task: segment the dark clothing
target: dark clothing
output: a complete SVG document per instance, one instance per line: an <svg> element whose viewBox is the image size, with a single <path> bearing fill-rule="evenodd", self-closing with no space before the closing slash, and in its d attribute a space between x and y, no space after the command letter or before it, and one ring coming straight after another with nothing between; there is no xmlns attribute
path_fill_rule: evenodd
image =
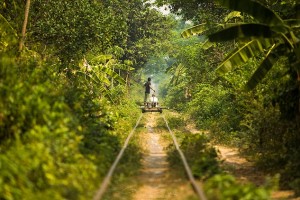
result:
<svg viewBox="0 0 300 200"><path fill-rule="evenodd" d="M151 83L152 82L148 81L144 84L145 88L145 93L151 94L150 93L150 87Z"/></svg>

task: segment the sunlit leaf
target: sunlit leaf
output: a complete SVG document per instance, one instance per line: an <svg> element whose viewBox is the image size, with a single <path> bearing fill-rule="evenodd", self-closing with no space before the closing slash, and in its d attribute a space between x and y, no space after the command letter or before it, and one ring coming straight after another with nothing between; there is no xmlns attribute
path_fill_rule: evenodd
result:
<svg viewBox="0 0 300 200"><path fill-rule="evenodd" d="M170 82L171 84L176 85L180 79L181 78L183 77L186 70L186 68L181 62L174 70L174 72Z"/></svg>
<svg viewBox="0 0 300 200"><path fill-rule="evenodd" d="M277 34L270 28L272 27L262 24L238 24L240 25L233 26L217 32L209 35L208 37L210 41L215 42L217 42L231 40L239 38L250 38L248 37L255 38L263 37L266 38L270 38Z"/></svg>
<svg viewBox="0 0 300 200"><path fill-rule="evenodd" d="M256 19L260 21L262 23L272 25L278 25L283 24L283 22L279 16L274 12L268 8L257 2L252 0L238 0L240 1L234 0L217 0L220 4L225 6L232 10L239 11L247 13L252 16Z"/></svg>
<svg viewBox="0 0 300 200"><path fill-rule="evenodd" d="M216 71L218 75L222 75L244 64L251 58L261 53L263 53L273 45L275 41L271 39L262 39L260 40L252 40L238 47L230 53L225 57L223 62L219 65Z"/></svg>
<svg viewBox="0 0 300 200"><path fill-rule="evenodd" d="M242 17L241 12L235 11L230 12L227 16L226 16L224 21L226 22L232 19L234 19L238 18L242 20L243 20L243 15Z"/></svg>
<svg viewBox="0 0 300 200"><path fill-rule="evenodd" d="M100 65L99 64L98 68L102 73L108 75L113 78L117 81L122 84L125 84L125 80L118 74L111 69L107 67Z"/></svg>
<svg viewBox="0 0 300 200"><path fill-rule="evenodd" d="M269 51L268 55L266 57L261 64L256 70L252 76L248 81L245 87L247 91L248 90L251 90L255 88L258 83L262 81L262 80L277 61L279 58L278 56L273 53L272 52L273 48L274 50L275 44Z"/></svg>
<svg viewBox="0 0 300 200"><path fill-rule="evenodd" d="M207 30L206 24L205 23L203 24L197 25L185 30L185 31L182 32L181 35L183 38L187 38L192 36L201 34L202 33Z"/></svg>
<svg viewBox="0 0 300 200"><path fill-rule="evenodd" d="M212 42L211 42L208 40L207 40L202 44L202 48L205 50L208 49L214 45L216 44Z"/></svg>
<svg viewBox="0 0 300 200"><path fill-rule="evenodd" d="M89 61L94 62L106 63L108 60L112 59L113 56L111 55L99 55L95 57L94 57Z"/></svg>

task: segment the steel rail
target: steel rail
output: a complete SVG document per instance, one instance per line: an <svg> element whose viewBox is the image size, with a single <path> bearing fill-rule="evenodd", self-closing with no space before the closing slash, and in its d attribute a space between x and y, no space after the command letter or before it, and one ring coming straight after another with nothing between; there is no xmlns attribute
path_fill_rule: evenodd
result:
<svg viewBox="0 0 300 200"><path fill-rule="evenodd" d="M135 126L130 133L127 138L124 144L124 145L116 158L109 171L103 181L96 193L94 197L93 196L93 200L100 200L103 196L110 182L112 175L124 152L127 147L130 140L141 119L143 115L144 114L141 114L137 121Z"/></svg>
<svg viewBox="0 0 300 200"><path fill-rule="evenodd" d="M184 166L189 179L196 193L199 198L199 199L203 200L207 200L207 199L204 193L202 188L198 185L197 184L192 173L190 168L185 157L183 153L180 149L178 143L174 134L171 130L166 119L164 115L162 116L165 122L171 136L173 140L175 146L180 156Z"/></svg>

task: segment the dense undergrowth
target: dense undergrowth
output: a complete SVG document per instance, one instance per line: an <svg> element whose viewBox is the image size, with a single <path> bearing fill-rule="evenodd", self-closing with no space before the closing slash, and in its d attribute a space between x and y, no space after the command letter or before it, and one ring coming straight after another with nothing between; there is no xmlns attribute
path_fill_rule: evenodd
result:
<svg viewBox="0 0 300 200"><path fill-rule="evenodd" d="M293 104L290 98L297 98L297 94L291 94L291 91L287 90L277 96L271 95L267 89L261 89L268 94L263 96L260 92L254 93L249 93L222 86L216 86L199 84L194 95L195 97L188 101L179 109L190 115L192 119L196 122L198 128L209 132L209 137L212 142L238 147L240 151L256 164L260 169L271 175L280 174L280 187L284 189L293 189L296 195L299 195L299 179L300 175L298 171L300 164L298 159L300 150L298 145L300 140L299 118L293 114L297 108L297 104ZM182 105L176 103L175 106ZM292 103L287 104L288 100Z"/></svg>
<svg viewBox="0 0 300 200"><path fill-rule="evenodd" d="M226 52L221 45L217 48L212 48L207 51L196 45L187 47L183 46L178 51L179 56L176 57L177 63L185 63L176 67L185 72L176 77L172 74L172 79L177 78L177 82L162 86L162 91L166 90L164 98L166 106L181 112L190 117L196 124L199 129L209 132L209 138L211 142L220 143L236 147L251 160L255 162L260 169L271 175L280 174L280 187L284 189L293 189L296 195L299 195L299 180L300 176L299 172L300 163L298 158L300 150L298 145L300 141L299 89L295 79L297 75L295 71L286 69L288 57L281 58L261 83L253 91L248 91L244 90L244 85L252 74L252 72L259 60L252 60L241 68L227 74L220 78L216 78L214 74L215 66L203 59L207 55L214 56L221 52ZM188 70L185 66L189 66ZM193 53L186 53L188 51Z"/></svg>
<svg viewBox="0 0 300 200"><path fill-rule="evenodd" d="M258 187L252 183L241 184L231 175L225 172L220 165L222 161L218 160L217 150L211 146L210 140L207 135L198 133L194 135L185 129L185 121L178 117L170 115L168 115L168 122L174 131L179 142L180 148L183 152L191 168L193 174L195 178L204 182L204 190L208 199L217 199L221 200L226 199L243 199L247 200L258 199L269 199L272 190L278 186L278 176L270 179L263 185ZM173 144L168 147L168 159L173 170L184 171L184 168L177 151Z"/></svg>
<svg viewBox="0 0 300 200"><path fill-rule="evenodd" d="M21 199L29 200L42 199L92 199L101 181L119 152L128 133L136 121L139 112L135 97L129 91L137 84L131 80L134 70L142 68L150 55L157 53L162 49L162 41L169 37L173 19L164 16L150 5L138 0L125 2L120 0L108 1L95 1L83 0L65 1L53 0L46 3L42 1L2 0L0 6L0 199L6 200ZM127 149L130 155L124 155L114 180L121 181L127 176L137 171L140 155L137 145L133 142Z"/></svg>
<svg viewBox="0 0 300 200"><path fill-rule="evenodd" d="M300 195L299 153L300 133L300 111L299 68L294 68L299 62L299 28L289 27L296 39L289 44L295 42L292 48L286 43L279 49L275 48L261 47L262 41L271 39L276 41L282 34L265 37L265 32L250 28L241 32L241 27L258 23L265 23L265 15L255 9L250 9L253 2L270 12L269 16L285 21L299 19L299 1L271 1L267 2L262 0L252 1L218 1L222 6L215 4L208 4L196 1L190 4L179 3L175 0L160 0L160 5L166 2L171 3L171 12L183 15L184 20L191 20L191 24L184 23L178 24L177 30L184 39L178 38L174 43L175 48L167 60L170 64L166 67L170 80L160 88L164 95L166 106L190 116L196 123L198 128L210 133L208 138L213 142L235 146L262 170L271 175L280 174L280 187L286 189L293 189L296 195ZM232 32L234 28L227 28L229 24L235 26L236 33ZM256 39L260 41L258 45L251 46ZM206 43L205 38L209 38L210 44ZM202 5L207 5L207 9L203 10ZM273 52L272 60L266 55L271 55ZM226 28L216 27L221 24ZM275 42L274 46L279 44Z"/></svg>
<svg viewBox="0 0 300 200"><path fill-rule="evenodd" d="M2 56L0 62L0 136L1 140L0 149L0 199L91 199L105 174L119 151L125 137L135 121L138 111L135 104L125 98L126 88L118 89L118 103L113 104L111 99L102 96L97 87L83 77L77 76L73 73L67 74L58 72L59 64L52 62L41 63L39 59L32 58L28 59L24 58L20 59ZM124 160L121 164L123 168L122 173L132 173L129 167L135 168L131 161L139 158L137 147L133 144L129 148L133 155L130 160Z"/></svg>

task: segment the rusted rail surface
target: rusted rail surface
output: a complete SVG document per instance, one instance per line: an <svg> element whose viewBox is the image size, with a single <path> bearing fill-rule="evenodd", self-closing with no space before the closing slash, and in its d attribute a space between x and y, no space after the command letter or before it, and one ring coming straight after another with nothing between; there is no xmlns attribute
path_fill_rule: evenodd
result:
<svg viewBox="0 0 300 200"><path fill-rule="evenodd" d="M164 115L163 114L163 118L165 122L171 136L173 140L175 146L179 154L184 166L190 182L192 185L196 193L200 200L207 200L207 199L204 193L202 188L200 188L200 187L196 182L190 168L184 155L179 146L176 138L169 126L167 121Z"/></svg>
<svg viewBox="0 0 300 200"><path fill-rule="evenodd" d="M135 126L130 133L127 138L121 150L115 160L107 174L96 193L93 199L94 200L101 200L109 184L114 171L121 158L122 157L124 152L127 147L129 142L133 135L135 131L135 130L139 124L143 114L141 114L137 121ZM184 155L179 146L175 136L170 128L166 119L164 115L163 114L163 118L171 136L174 144L179 154L182 161L187 174L190 182L195 192L200 200L207 200L202 188L197 184L193 176L190 168Z"/></svg>
<svg viewBox="0 0 300 200"><path fill-rule="evenodd" d="M140 122L141 118L142 118L142 114L141 114L137 121L135 126L130 133L127 138L124 144L124 145L116 158L109 171L103 181L96 193L93 199L94 200L100 200L103 196L108 186L114 171L121 158L122 157L124 152L127 147L130 140L136 128Z"/></svg>

